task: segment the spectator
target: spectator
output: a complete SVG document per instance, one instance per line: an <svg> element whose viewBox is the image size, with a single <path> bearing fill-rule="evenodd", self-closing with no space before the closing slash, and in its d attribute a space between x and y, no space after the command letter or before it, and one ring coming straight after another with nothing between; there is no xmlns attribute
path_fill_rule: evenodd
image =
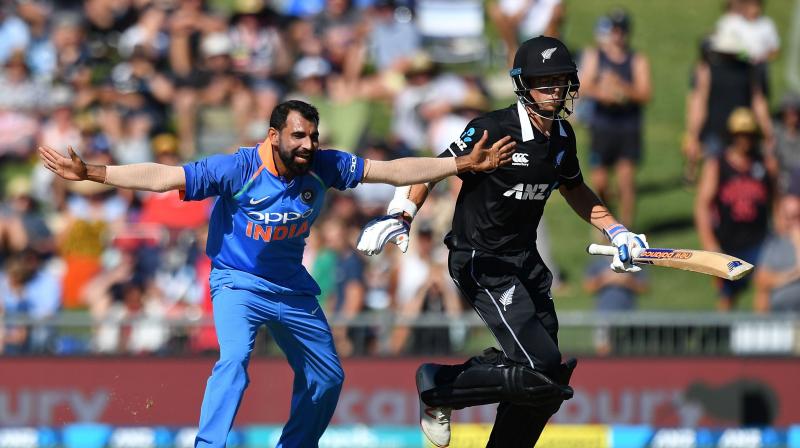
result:
<svg viewBox="0 0 800 448"><path fill-rule="evenodd" d="M612 170L616 176L619 198L620 217L623 224L634 225L635 207L635 181L636 167L642 156L643 107L651 98L651 78L648 58L630 47L630 18L624 10L614 10L608 16L599 18L595 31L598 47L585 50L581 64L581 88L584 94L593 101L594 108L589 123L591 134L590 148L592 169L591 178L596 192L605 203L610 203L609 178Z"/></svg>
<svg viewBox="0 0 800 448"><path fill-rule="evenodd" d="M764 86L765 95L769 97L769 86L768 63L777 58L780 46L780 41L777 29L772 19L763 14L763 0L731 0L729 10L716 22L715 33L730 35L731 39L739 42L742 48L742 57L746 58L754 67Z"/></svg>
<svg viewBox="0 0 800 448"><path fill-rule="evenodd" d="M779 170L779 186L784 193L791 185L800 185L800 97L797 93L789 92L784 95L779 106L778 119L775 124L775 155L777 159Z"/></svg>
<svg viewBox="0 0 800 448"><path fill-rule="evenodd" d="M71 147L75 148L82 147L83 140L81 131L77 125L73 111L73 95L67 87L60 87L53 90L50 99L50 105L52 109L49 120L48 118L41 128L38 140L38 145L48 145L66 153L67 147Z"/></svg>
<svg viewBox="0 0 800 448"><path fill-rule="evenodd" d="M0 64L4 64L16 53L27 48L30 40L30 34L28 26L21 18L16 15L14 4L10 2L4 2L0 7Z"/></svg>
<svg viewBox="0 0 800 448"><path fill-rule="evenodd" d="M394 192L394 188L387 184L360 184L352 191L364 216L379 216L384 212L386 204L393 198ZM374 141L367 145L365 149L361 152L362 157L372 160L386 161L390 159L391 155L388 143L381 141Z"/></svg>
<svg viewBox="0 0 800 448"><path fill-rule="evenodd" d="M702 51L702 59L693 69L691 90L687 96L686 133L684 137L683 148L686 159L686 179L693 182L698 162L701 156L708 158L716 158L721 156L725 147L726 123L733 110L739 107L752 108L768 150L773 137L763 81L751 64L738 56L742 51L742 45L728 34L715 33ZM767 151L767 166L775 173L775 168Z"/></svg>
<svg viewBox="0 0 800 448"><path fill-rule="evenodd" d="M149 286L141 277L136 275L136 263L134 255L130 253L118 253L115 260L89 282L83 291L83 301L88 304L91 315L96 323L93 339L93 350L100 353L128 353L137 354L158 352L166 345L169 335L169 328L166 322L166 310L156 290Z"/></svg>
<svg viewBox="0 0 800 448"><path fill-rule="evenodd" d="M369 27L368 42L370 57L377 71L382 73L389 71L404 72L414 55L421 49L421 36L414 23L411 11L397 0L377 0L369 16Z"/></svg>
<svg viewBox="0 0 800 448"><path fill-rule="evenodd" d="M695 223L703 250L727 253L753 264L758 260L760 248L766 235L772 194L771 181L758 149L758 126L753 112L745 108L737 108L728 119L728 146L720 158L707 160L703 167L695 205ZM747 286L749 277L734 282L725 280L719 283L719 309L725 311L732 309L740 292Z"/></svg>
<svg viewBox="0 0 800 448"><path fill-rule="evenodd" d="M356 41L357 35L356 30L361 18L349 0L325 0L325 9L311 18L315 34L323 46L323 56L330 62L334 73L339 74L354 73L354 68L347 66L355 62L353 43ZM356 73L361 71L356 69Z"/></svg>
<svg viewBox="0 0 800 448"><path fill-rule="evenodd" d="M728 33L742 44L744 54L756 65L776 58L780 48L780 39L774 21L769 17L763 15L764 0L730 0L730 10L718 19L715 28L717 32Z"/></svg>
<svg viewBox="0 0 800 448"><path fill-rule="evenodd" d="M757 312L800 312L800 196L790 194L782 198L779 202L779 209L776 215L774 234L769 237L765 243L755 275L756 294L754 302L754 307Z"/></svg>
<svg viewBox="0 0 800 448"><path fill-rule="evenodd" d="M394 98L393 111L392 134L405 146L417 154L429 150L428 130L431 123L446 116L465 101L470 95L478 94L476 84L454 74L448 73L440 73L440 67L431 60L430 55L421 51L415 55L405 75L406 84Z"/></svg>
<svg viewBox="0 0 800 448"><path fill-rule="evenodd" d="M73 13L58 14L54 19L54 23L51 38L55 60L54 72L50 76L55 82L68 83L84 66L89 65L96 74L107 74L112 64L116 59L116 55L110 55L106 58L100 58L96 57L108 43L108 36L100 42L87 40L85 33L83 18Z"/></svg>
<svg viewBox="0 0 800 448"><path fill-rule="evenodd" d="M648 288L648 282L645 272L641 271L628 275L617 274L608 269L608 260L601 258L595 258L589 264L586 271L583 284L585 290L594 296L595 309L599 312L617 312L632 311L636 309L637 296L645 293ZM600 355L606 355L610 353L614 345L614 341L621 336L620 331L627 331L623 329L612 329L603 325L598 325L595 330L594 339L595 352Z"/></svg>
<svg viewBox="0 0 800 448"><path fill-rule="evenodd" d="M159 60L167 55L169 47L169 37L166 31L167 14L164 10L152 5L149 5L142 8L138 13L138 18L136 23L124 31L119 38L118 49L119 55L126 59L130 58L137 50L143 53L145 56L154 60Z"/></svg>
<svg viewBox="0 0 800 448"><path fill-rule="evenodd" d="M342 77L334 74L330 63L324 58L316 56L305 56L296 62L293 69L293 76L296 89L288 94L284 99L296 99L313 102L323 116L330 117L326 125L320 127L320 145L345 150L358 147L360 141L364 135L370 116L370 105L360 97L358 92L349 90Z"/></svg>
<svg viewBox="0 0 800 448"><path fill-rule="evenodd" d="M489 15L506 46L509 67L513 61L513 57L520 43L528 39L541 35L558 38L561 36L561 26L564 20L565 11L561 0L498 0L491 2L488 10Z"/></svg>
<svg viewBox="0 0 800 448"><path fill-rule="evenodd" d="M336 261L334 274L335 284L329 304L329 313L338 324L333 325L332 330L339 355L345 357L355 354L362 354L366 353L371 343L371 329L365 326L350 326L352 320L364 310L365 304L366 289L364 277L364 263L352 247L350 233L351 229L344 220L334 217L330 217L321 225L325 245L336 253Z"/></svg>
<svg viewBox="0 0 800 448"><path fill-rule="evenodd" d="M28 177L16 176L8 183L5 190L6 196L6 202L0 210L0 238L3 242L4 249L9 248L13 251L19 251L28 246L39 254L53 254L55 250L55 242L52 234L40 210L39 203L32 196L31 182Z"/></svg>
<svg viewBox="0 0 800 448"><path fill-rule="evenodd" d="M287 88L282 81L289 73L292 67L292 56L288 50L284 37L277 23L279 18L275 12L268 8L263 8L263 2L257 1L252 9L241 11L231 18L232 25L229 34L233 44L232 61L235 71L246 79L247 85L253 93L251 108L253 112L249 118L248 135L262 135L266 133L267 123L273 109L278 103Z"/></svg>
<svg viewBox="0 0 800 448"><path fill-rule="evenodd" d="M461 315L462 307L461 300L449 276L441 253L436 253L433 235L433 229L426 221L416 225L417 235L411 239L413 250L394 261L391 277L392 293L396 316L399 321L394 327L390 342L390 353L395 355L408 351L414 354L447 354L452 352L453 346L450 336L449 326L415 328L413 331L406 325L424 313L432 313L436 315L446 314L448 320L456 319ZM409 335L412 337L411 348L408 342Z"/></svg>
<svg viewBox="0 0 800 448"><path fill-rule="evenodd" d="M54 330L46 325L46 321L55 316L59 309L61 292L58 280L49 270L43 267L39 255L32 250L28 249L13 255L6 261L5 272L0 275L0 300L5 311L6 318L15 318L28 322L9 325L5 330L5 347L4 352L8 354L41 353L48 350L54 336Z"/></svg>
<svg viewBox="0 0 800 448"><path fill-rule="evenodd" d="M126 220L129 202L122 196L121 192L103 184L88 182L70 182L67 187L70 193L63 216L62 228L57 237L59 254L65 263L65 272L63 280L63 305L67 310L84 307L81 296L81 291L86 283L102 270L101 258L105 250L105 235L120 228ZM111 163L112 159L108 153L86 154L87 163Z"/></svg>
<svg viewBox="0 0 800 448"><path fill-rule="evenodd" d="M44 102L47 92L47 87L30 78L30 74L23 53L15 53L6 59L4 69L0 75L0 90L4 93L0 98L0 156L27 157L32 153L36 136L39 130L37 115Z"/></svg>

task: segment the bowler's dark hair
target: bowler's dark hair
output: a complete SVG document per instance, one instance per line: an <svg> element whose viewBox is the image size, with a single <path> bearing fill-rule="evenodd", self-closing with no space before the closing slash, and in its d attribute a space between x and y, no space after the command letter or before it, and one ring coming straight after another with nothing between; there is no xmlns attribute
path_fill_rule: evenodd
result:
<svg viewBox="0 0 800 448"><path fill-rule="evenodd" d="M296 111L305 119L312 122L317 126L319 125L319 115L318 111L313 105L299 100L290 100L279 104L273 111L270 118L270 127L279 130L283 129L286 125L287 117L291 111Z"/></svg>

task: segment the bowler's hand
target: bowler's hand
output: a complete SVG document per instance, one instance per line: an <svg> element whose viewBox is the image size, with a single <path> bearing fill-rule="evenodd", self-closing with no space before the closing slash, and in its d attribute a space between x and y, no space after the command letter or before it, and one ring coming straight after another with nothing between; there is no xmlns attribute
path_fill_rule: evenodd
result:
<svg viewBox="0 0 800 448"><path fill-rule="evenodd" d="M488 131L484 130L483 135L468 155L462 156L456 158L458 173L462 173L467 171L478 172L490 171L510 163L516 143L512 140L510 136L506 136L497 141L488 150L485 146L488 138Z"/></svg>
<svg viewBox="0 0 800 448"><path fill-rule="evenodd" d="M88 171L87 166L84 162L74 151L70 145L67 150L70 157L66 157L54 149L48 146L39 146L38 151L43 163L50 171L67 180L79 181L88 179Z"/></svg>

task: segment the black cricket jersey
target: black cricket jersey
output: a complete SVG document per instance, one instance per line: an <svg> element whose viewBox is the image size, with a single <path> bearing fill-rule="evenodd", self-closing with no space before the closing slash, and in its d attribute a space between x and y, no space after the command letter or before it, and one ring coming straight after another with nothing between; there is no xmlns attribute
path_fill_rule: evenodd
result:
<svg viewBox="0 0 800 448"><path fill-rule="evenodd" d="M484 130L488 131L487 147L507 135L517 142L511 164L486 173L463 173L458 176L464 181L457 200L451 231L447 238L448 246L467 249L477 249L489 252L502 253L530 250L535 247L537 227L542 216L545 204L551 193L561 185L571 188L583 182L576 151L575 133L567 121L553 121L549 138L533 127L523 105L519 102L506 108L487 113L472 120L458 139L438 157L462 156L469 153L482 135Z"/></svg>

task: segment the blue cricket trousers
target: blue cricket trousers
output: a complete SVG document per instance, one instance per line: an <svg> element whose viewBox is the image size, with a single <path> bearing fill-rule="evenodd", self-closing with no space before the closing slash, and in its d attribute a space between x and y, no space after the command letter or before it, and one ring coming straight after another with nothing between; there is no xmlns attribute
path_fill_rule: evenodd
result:
<svg viewBox="0 0 800 448"><path fill-rule="evenodd" d="M278 448L317 448L319 440L333 415L344 379L344 373L336 352L330 328L322 310L314 297L268 295L222 286L212 287L214 320L220 348L220 358L215 365L208 381L201 409L199 428L194 447L224 447L249 379L247 369L258 328L263 324L267 325L274 339L285 354L294 372L293 392L289 419L283 429Z"/></svg>

